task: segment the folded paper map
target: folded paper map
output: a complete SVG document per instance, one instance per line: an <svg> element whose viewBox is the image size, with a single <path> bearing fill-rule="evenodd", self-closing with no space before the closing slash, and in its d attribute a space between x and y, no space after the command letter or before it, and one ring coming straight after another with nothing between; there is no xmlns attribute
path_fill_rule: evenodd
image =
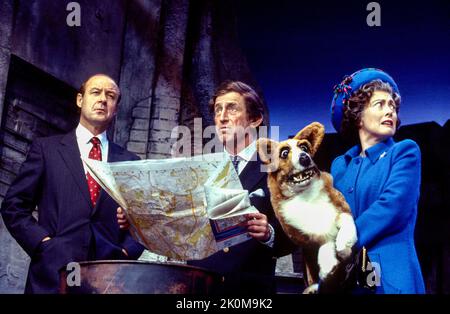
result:
<svg viewBox="0 0 450 314"><path fill-rule="evenodd" d="M250 203L248 191L240 189L229 189L221 188L205 184L205 192L207 211L217 246L220 249L234 245L250 239L245 227L240 225L240 224L246 220L242 213L259 212Z"/></svg>
<svg viewBox="0 0 450 314"><path fill-rule="evenodd" d="M82 159L88 170L105 191L122 207L131 225L130 230L134 237L150 251L177 260L185 260L202 259L225 247L240 243L248 239L248 235L239 224L244 220L244 214L258 211L250 203L247 191L243 190L237 174L226 154L218 153L186 158L177 158L158 160L143 160L108 163L89 159Z"/></svg>

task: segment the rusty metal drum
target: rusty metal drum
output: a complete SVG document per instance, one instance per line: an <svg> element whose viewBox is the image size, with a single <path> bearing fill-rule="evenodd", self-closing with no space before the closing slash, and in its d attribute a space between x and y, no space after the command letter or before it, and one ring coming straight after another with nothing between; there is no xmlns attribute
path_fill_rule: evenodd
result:
<svg viewBox="0 0 450 314"><path fill-rule="evenodd" d="M168 263L140 261L128 261L105 260L99 261L79 262L79 282L73 284L68 276L73 275L71 271L61 270L60 293L65 294L195 294L208 295L215 294L220 288L222 281L222 277L215 273L201 268L175 263Z"/></svg>

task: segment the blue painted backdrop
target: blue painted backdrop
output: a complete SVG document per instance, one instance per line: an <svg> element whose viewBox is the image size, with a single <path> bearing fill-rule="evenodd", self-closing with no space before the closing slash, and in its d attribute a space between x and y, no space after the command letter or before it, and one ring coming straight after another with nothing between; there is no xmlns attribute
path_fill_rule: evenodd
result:
<svg viewBox="0 0 450 314"><path fill-rule="evenodd" d="M236 2L238 13L238 29L241 46L248 59L251 69L262 90L269 107L271 125L280 125L280 137L284 138L295 133L305 125L313 121L323 122L328 132L334 132L329 119L329 107L332 96L332 87L341 80L343 76L364 67L378 67L391 74L398 84L403 99L400 114L403 125L436 120L441 125L450 118L450 0L410 1L377 1L381 7L381 27L369 27L366 22L368 1L363 0L343 1L282 1L245 0Z"/></svg>

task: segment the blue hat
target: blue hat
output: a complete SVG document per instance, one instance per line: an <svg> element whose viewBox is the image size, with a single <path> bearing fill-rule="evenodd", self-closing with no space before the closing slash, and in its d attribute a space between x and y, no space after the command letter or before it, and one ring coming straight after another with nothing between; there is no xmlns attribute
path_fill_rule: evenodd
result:
<svg viewBox="0 0 450 314"><path fill-rule="evenodd" d="M344 107L354 91L358 90L363 85L377 79L389 84L392 88L394 92L400 95L397 85L391 76L379 69L373 68L366 68L356 72L349 76L345 76L343 80L340 84L334 86L334 94L331 106L331 117L332 123L337 132L340 132L342 120L343 120Z"/></svg>

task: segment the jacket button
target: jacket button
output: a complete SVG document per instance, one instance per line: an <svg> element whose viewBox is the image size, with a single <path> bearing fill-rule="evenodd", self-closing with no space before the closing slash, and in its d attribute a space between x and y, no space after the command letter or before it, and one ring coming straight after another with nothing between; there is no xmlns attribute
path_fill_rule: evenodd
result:
<svg viewBox="0 0 450 314"><path fill-rule="evenodd" d="M348 193L352 193L354 189L352 188L354 187L350 187L348 190Z"/></svg>
<svg viewBox="0 0 450 314"><path fill-rule="evenodd" d="M227 247L226 246L223 250L224 253L228 253L230 249Z"/></svg>

